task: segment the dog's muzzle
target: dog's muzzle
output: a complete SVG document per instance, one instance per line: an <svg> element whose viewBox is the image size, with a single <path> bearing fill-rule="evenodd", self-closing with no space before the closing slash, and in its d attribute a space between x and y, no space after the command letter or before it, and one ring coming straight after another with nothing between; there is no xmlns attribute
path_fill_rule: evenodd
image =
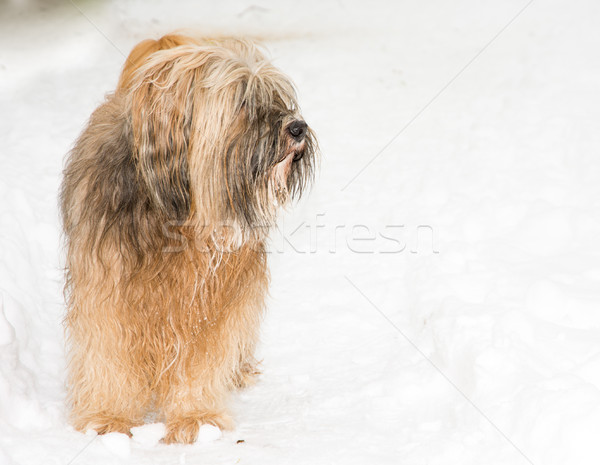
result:
<svg viewBox="0 0 600 465"><path fill-rule="evenodd" d="M305 121L301 120L296 120L288 126L288 131L293 138L298 142L301 142L304 138L306 134L307 130L307 125Z"/></svg>
<svg viewBox="0 0 600 465"><path fill-rule="evenodd" d="M303 142L306 135L307 129L307 125L305 121L301 120L295 120L289 125L287 129L289 133L297 144L299 145L298 149L294 155L293 160L294 162L298 161L303 158L304 152L304 146Z"/></svg>

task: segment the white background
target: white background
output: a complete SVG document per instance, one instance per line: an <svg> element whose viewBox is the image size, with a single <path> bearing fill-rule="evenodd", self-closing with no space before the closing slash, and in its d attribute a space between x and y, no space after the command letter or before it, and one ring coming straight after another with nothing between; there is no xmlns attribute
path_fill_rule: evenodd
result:
<svg viewBox="0 0 600 465"><path fill-rule="evenodd" d="M600 3L592 1L527 0L358 2L287 1L246 3L127 1L30 2L13 0L0 8L0 464L105 464L109 463L220 464L597 464L600 459L600 90ZM276 65L295 80L305 118L318 134L322 152L321 169L311 193L281 217L280 230L273 232L271 246L272 287L259 351L263 373L257 385L232 397L237 430L191 446L156 444L161 426L146 426L131 439L117 433L100 439L73 431L66 421L61 245L57 198L64 158L91 112L114 87L125 56L138 41L184 27L206 35L241 35L262 39Z"/></svg>

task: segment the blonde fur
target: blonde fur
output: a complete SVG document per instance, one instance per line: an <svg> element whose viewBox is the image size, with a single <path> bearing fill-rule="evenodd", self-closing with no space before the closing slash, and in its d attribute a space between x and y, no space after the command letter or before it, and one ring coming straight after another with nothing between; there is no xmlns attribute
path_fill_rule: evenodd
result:
<svg viewBox="0 0 600 465"><path fill-rule="evenodd" d="M300 193L312 175L317 144L309 128L302 138L290 136L289 125L300 118L291 81L269 63L253 43L237 40L200 40L171 35L156 41L144 41L131 51L116 89L94 113L67 160L61 194L61 204L66 243L66 282L69 365L68 388L73 425L79 430L94 429L100 434L115 431L129 433L130 427L142 424L149 413L154 412L167 424L166 442L194 442L202 422L225 428L233 427L226 405L231 390L251 383L257 371L254 355L268 282L264 241L279 206Z"/></svg>

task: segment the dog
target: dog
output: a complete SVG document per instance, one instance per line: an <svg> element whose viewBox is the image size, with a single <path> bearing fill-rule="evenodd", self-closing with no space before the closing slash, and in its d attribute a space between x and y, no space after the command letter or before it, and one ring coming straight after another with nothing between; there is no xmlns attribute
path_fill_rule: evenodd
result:
<svg viewBox="0 0 600 465"><path fill-rule="evenodd" d="M67 388L71 422L76 430L130 433L130 429L152 418L166 422L165 443L194 443L202 423L228 429L234 426L226 405L233 390L251 384L258 372L254 355L269 279L265 242L279 210L304 192L313 179L318 156L317 139L300 114L295 89L289 78L272 65L254 42L238 39L195 39L177 34L139 43L127 58L117 87L94 112L67 158L60 196L66 255L66 325L68 364Z"/></svg>

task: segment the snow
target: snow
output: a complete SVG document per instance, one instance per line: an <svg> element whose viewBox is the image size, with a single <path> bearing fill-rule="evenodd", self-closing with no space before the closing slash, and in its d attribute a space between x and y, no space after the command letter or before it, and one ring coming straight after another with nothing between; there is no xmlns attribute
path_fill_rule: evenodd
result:
<svg viewBox="0 0 600 465"><path fill-rule="evenodd" d="M131 451L131 446L130 441L128 435L122 433L112 432L100 436L100 442L113 454L117 457L126 459L130 457Z"/></svg>
<svg viewBox="0 0 600 465"><path fill-rule="evenodd" d="M51 2L15 0L3 5L0 17L0 199L0 464L234 464L368 464L597 464L600 456L600 214L600 119L599 4L590 0L507 1L347 2L223 2L95 1ZM165 425L145 425L128 436L74 432L66 420L64 378L62 255L56 196L64 157L93 109L116 84L124 56L137 41L184 27L212 35L240 34L262 39L276 64L295 80L305 118L318 134L323 155L320 173L310 194L282 215L279 230L272 233L270 261L273 282L259 350L263 373L256 385L235 395L231 404L237 427L228 433L204 427L200 442L190 446L160 444Z"/></svg>
<svg viewBox="0 0 600 465"><path fill-rule="evenodd" d="M209 424L200 425L197 442L203 444L209 443L217 440L221 438L222 434L221 430L217 427Z"/></svg>
<svg viewBox="0 0 600 465"><path fill-rule="evenodd" d="M166 429L164 423L149 423L144 425L136 427L131 428L132 439L136 442L147 447L152 447L159 443L160 440L164 437L166 433Z"/></svg>

